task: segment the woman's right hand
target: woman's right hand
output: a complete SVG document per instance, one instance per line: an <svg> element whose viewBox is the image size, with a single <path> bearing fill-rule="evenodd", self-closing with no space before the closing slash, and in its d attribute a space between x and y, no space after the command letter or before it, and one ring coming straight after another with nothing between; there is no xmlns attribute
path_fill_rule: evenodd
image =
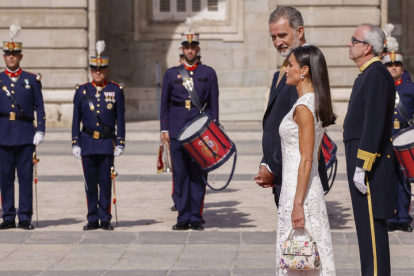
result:
<svg viewBox="0 0 414 276"><path fill-rule="evenodd" d="M304 228L305 226L305 220L303 206L304 205L295 203L294 204L293 210L291 216L292 225L293 229Z"/></svg>

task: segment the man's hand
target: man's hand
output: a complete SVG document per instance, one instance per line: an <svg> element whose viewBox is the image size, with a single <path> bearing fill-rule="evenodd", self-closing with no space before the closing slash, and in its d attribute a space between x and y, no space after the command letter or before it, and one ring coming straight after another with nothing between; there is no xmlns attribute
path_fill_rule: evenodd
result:
<svg viewBox="0 0 414 276"><path fill-rule="evenodd" d="M114 156L117 157L118 157L123 154L124 150L125 149L121 146L116 146L114 153Z"/></svg>
<svg viewBox="0 0 414 276"><path fill-rule="evenodd" d="M366 194L367 192L367 187L365 184L365 170L359 167L356 167L355 173L353 179L354 183L356 187L362 194Z"/></svg>
<svg viewBox="0 0 414 276"><path fill-rule="evenodd" d="M163 143L167 143L168 147L169 148L170 148L170 144L169 133L167 132L162 132L160 135L161 142Z"/></svg>
<svg viewBox="0 0 414 276"><path fill-rule="evenodd" d="M80 159L81 157L81 148L78 146L73 146L72 151L72 152L75 157L75 158Z"/></svg>
<svg viewBox="0 0 414 276"><path fill-rule="evenodd" d="M259 171L258 175L255 176L256 183L263 188L275 187L276 186L272 184L275 177L272 173L268 170L266 165L261 165Z"/></svg>
<svg viewBox="0 0 414 276"><path fill-rule="evenodd" d="M44 133L39 131L37 131L34 136L33 143L36 146L43 142L44 140Z"/></svg>

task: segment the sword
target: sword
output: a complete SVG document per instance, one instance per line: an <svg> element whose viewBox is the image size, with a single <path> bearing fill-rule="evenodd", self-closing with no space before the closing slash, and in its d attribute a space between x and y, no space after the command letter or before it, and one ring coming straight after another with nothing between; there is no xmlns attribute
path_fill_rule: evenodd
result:
<svg viewBox="0 0 414 276"><path fill-rule="evenodd" d="M36 213L36 223L37 227L39 227L38 214L38 205L37 188L38 177L37 168L37 164L38 164L40 160L37 157L36 150L36 146L35 149L33 153L33 158L32 162L33 162L34 173L34 177L35 195Z"/></svg>
<svg viewBox="0 0 414 276"><path fill-rule="evenodd" d="M78 159L79 161L80 166L82 174L84 180L84 184L86 191L88 191L88 187L86 181L84 173L84 171L81 159Z"/></svg>
<svg viewBox="0 0 414 276"><path fill-rule="evenodd" d="M116 225L118 228L118 218L117 213L116 196L116 191L115 178L118 174L115 170L114 172L114 168L112 165L111 170L111 176L113 187L113 191L114 195L113 202L115 209Z"/></svg>

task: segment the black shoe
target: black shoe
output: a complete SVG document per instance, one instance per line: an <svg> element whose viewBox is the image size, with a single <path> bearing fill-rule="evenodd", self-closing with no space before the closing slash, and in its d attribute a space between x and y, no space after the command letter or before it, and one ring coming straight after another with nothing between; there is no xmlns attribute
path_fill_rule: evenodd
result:
<svg viewBox="0 0 414 276"><path fill-rule="evenodd" d="M405 222L398 225L398 230L406 232L413 232L413 228L411 227L409 223Z"/></svg>
<svg viewBox="0 0 414 276"><path fill-rule="evenodd" d="M33 225L28 221L20 221L18 225L18 228L21 228L25 230L33 230L35 229Z"/></svg>
<svg viewBox="0 0 414 276"><path fill-rule="evenodd" d="M99 223L97 222L88 222L84 227L83 229L84 231L93 230L99 229Z"/></svg>
<svg viewBox="0 0 414 276"><path fill-rule="evenodd" d="M398 225L395 223L391 223L391 222L387 224L388 233L389 232L393 232L397 230L398 230Z"/></svg>
<svg viewBox="0 0 414 276"><path fill-rule="evenodd" d="M172 227L172 230L187 230L189 229L189 225L188 223L178 222L177 223L177 224Z"/></svg>
<svg viewBox="0 0 414 276"><path fill-rule="evenodd" d="M177 209L175 205L171 207L171 211L177 211Z"/></svg>
<svg viewBox="0 0 414 276"><path fill-rule="evenodd" d="M111 222L101 222L101 228L104 230L114 230L114 227L109 223Z"/></svg>
<svg viewBox="0 0 414 276"><path fill-rule="evenodd" d="M16 228L16 226L15 221L11 221L5 220L0 224L0 230L4 230L7 229Z"/></svg>
<svg viewBox="0 0 414 276"><path fill-rule="evenodd" d="M203 225L202 227L201 222L193 222L192 224L191 222L190 228L193 230L204 230Z"/></svg>

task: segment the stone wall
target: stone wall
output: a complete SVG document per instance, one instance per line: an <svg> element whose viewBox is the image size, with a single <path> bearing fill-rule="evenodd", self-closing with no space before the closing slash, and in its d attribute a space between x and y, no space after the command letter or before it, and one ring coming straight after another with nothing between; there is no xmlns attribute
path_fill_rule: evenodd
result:
<svg viewBox="0 0 414 276"><path fill-rule="evenodd" d="M74 92L74 88L77 83L84 83L88 81L87 69L88 63L88 48L89 44L88 33L93 25L88 21L88 13L94 1L82 0L33 0L1 0L0 5L0 39L9 40L9 27L12 23L19 24L22 28L21 35L15 40L23 43L23 59L20 66L24 69L36 73L41 73L43 77L42 81L44 98L46 105L47 125L69 125L72 120L72 103ZM5 67L4 60L0 59L0 67Z"/></svg>

